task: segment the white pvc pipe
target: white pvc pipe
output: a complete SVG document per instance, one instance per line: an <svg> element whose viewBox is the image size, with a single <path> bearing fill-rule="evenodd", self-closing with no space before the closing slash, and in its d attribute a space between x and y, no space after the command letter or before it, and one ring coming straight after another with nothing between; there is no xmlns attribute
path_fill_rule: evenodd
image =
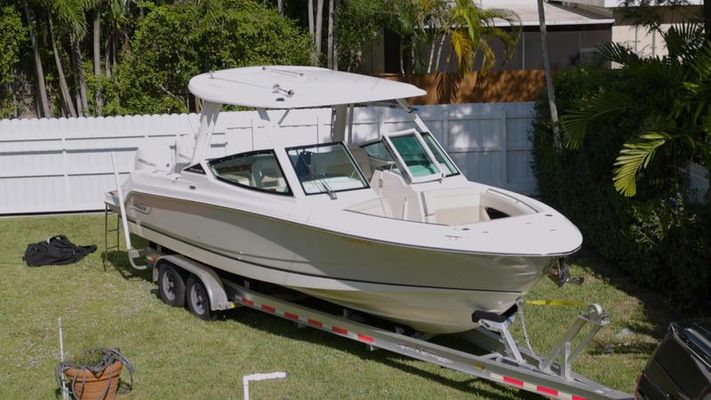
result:
<svg viewBox="0 0 711 400"><path fill-rule="evenodd" d="M60 362L64 362L63 336L61 324L61 318L58 318L58 332L59 336L60 354ZM61 390L62 392L62 396L63 400L68 400L68 391L64 377L63 375L61 381L62 386Z"/></svg>
<svg viewBox="0 0 711 400"><path fill-rule="evenodd" d="M134 250L130 238L130 234L126 212L125 208L123 192L115 159L114 152L110 153L113 169L113 173L117 190L118 200L120 210L120 214L123 230L124 238L127 249L127 254L129 262L134 269L141 270L146 269L146 266L140 266L135 263L133 257Z"/></svg>
<svg viewBox="0 0 711 400"><path fill-rule="evenodd" d="M259 373L243 376L243 400L249 400L249 381L259 381L277 379L281 379L286 377L286 373L279 371L280 372L266 373Z"/></svg>
<svg viewBox="0 0 711 400"><path fill-rule="evenodd" d="M118 197L120 210L121 219L122 221L124 238L127 248L131 249L132 247L130 239L130 233L128 227L128 223L125 210L124 199L123 193L116 162L115 159L114 152L110 153L113 169L113 173L117 190Z"/></svg>

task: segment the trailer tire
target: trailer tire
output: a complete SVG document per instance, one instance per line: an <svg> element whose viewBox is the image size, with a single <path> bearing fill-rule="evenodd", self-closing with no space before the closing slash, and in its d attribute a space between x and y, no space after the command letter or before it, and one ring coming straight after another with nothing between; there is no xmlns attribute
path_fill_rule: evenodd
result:
<svg viewBox="0 0 711 400"><path fill-rule="evenodd" d="M193 315L202 320L213 320L214 314L211 309L210 301L207 290L201 280L194 275L191 275L188 279L187 284L186 297L186 301L188 308Z"/></svg>
<svg viewBox="0 0 711 400"><path fill-rule="evenodd" d="M158 283L159 295L162 301L167 304L174 307L182 307L185 303L185 293L186 287L183 278L176 268L169 264L163 263L160 267L159 271Z"/></svg>

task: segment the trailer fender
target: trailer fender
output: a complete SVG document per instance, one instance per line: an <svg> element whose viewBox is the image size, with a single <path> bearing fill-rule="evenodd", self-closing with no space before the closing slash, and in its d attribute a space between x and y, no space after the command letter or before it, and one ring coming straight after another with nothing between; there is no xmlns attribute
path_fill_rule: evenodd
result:
<svg viewBox="0 0 711 400"><path fill-rule="evenodd" d="M154 265L158 266L163 261L173 265L195 275L204 285L210 301L210 308L214 311L235 308L235 304L229 301L221 280L215 271L211 268L203 264L180 255L175 254L162 256L156 260ZM154 283L157 279L158 268L154 268L153 277Z"/></svg>

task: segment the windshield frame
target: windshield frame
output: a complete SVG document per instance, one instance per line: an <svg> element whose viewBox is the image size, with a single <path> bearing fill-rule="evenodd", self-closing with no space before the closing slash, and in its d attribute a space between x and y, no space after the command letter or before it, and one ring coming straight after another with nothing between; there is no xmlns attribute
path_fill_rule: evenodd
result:
<svg viewBox="0 0 711 400"><path fill-rule="evenodd" d="M437 180L441 180L447 175L442 169L431 150L418 131L413 128L387 133L383 135L383 143L388 151L389 151L398 165L398 169L404 172L411 183L415 183L428 182ZM408 165L397 150L391 138L404 136L413 135L424 152L425 155L434 166L438 172L431 174L420 176L414 176Z"/></svg>
<svg viewBox="0 0 711 400"><path fill-rule="evenodd" d="M429 136L432 141L433 145L437 148L438 151L444 158L446 160L447 168L452 168L454 172L449 174L445 174L446 177L450 177L459 175L462 173L452 159L439 142L429 130L424 132L419 132L425 142L427 142L425 136ZM436 159L436 154L433 153L436 161L439 163Z"/></svg>
<svg viewBox="0 0 711 400"><path fill-rule="evenodd" d="M369 182L347 146L341 141L335 142L319 143L287 147L283 149L288 159L295 176L301 187L303 193L307 196L320 195L324 194L346 192L358 190L368 189L371 187ZM352 166L354 167L365 186L361 187L344 189L337 189L335 190L331 189L308 193L302 180L296 171L296 167L289 153L290 151L311 148L325 147L326 146L340 146L344 151L350 161Z"/></svg>

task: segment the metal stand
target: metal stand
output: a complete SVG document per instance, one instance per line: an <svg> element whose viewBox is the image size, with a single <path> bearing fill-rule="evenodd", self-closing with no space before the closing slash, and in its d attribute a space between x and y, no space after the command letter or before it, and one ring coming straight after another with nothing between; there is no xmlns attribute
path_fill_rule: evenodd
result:
<svg viewBox="0 0 711 400"><path fill-rule="evenodd" d="M559 342L556 347L551 350L546 357L540 364L541 371L549 372L553 372L552 366L556 359L560 357L559 371L559 375L567 380L571 380L571 365L601 328L609 323L609 318L607 313L598 304L591 304L584 313L579 316L568 329ZM572 346L572 341L587 324L592 325L586 335L574 349Z"/></svg>
<svg viewBox="0 0 711 400"><path fill-rule="evenodd" d="M114 260L109 259L112 251L116 253L120 252L120 219L118 213L107 203L105 203L104 218L104 231L105 241L103 263L104 271L110 265L114 265ZM109 227L109 221L112 216L116 216L116 220L115 227ZM115 232L115 240L110 245L110 235Z"/></svg>

